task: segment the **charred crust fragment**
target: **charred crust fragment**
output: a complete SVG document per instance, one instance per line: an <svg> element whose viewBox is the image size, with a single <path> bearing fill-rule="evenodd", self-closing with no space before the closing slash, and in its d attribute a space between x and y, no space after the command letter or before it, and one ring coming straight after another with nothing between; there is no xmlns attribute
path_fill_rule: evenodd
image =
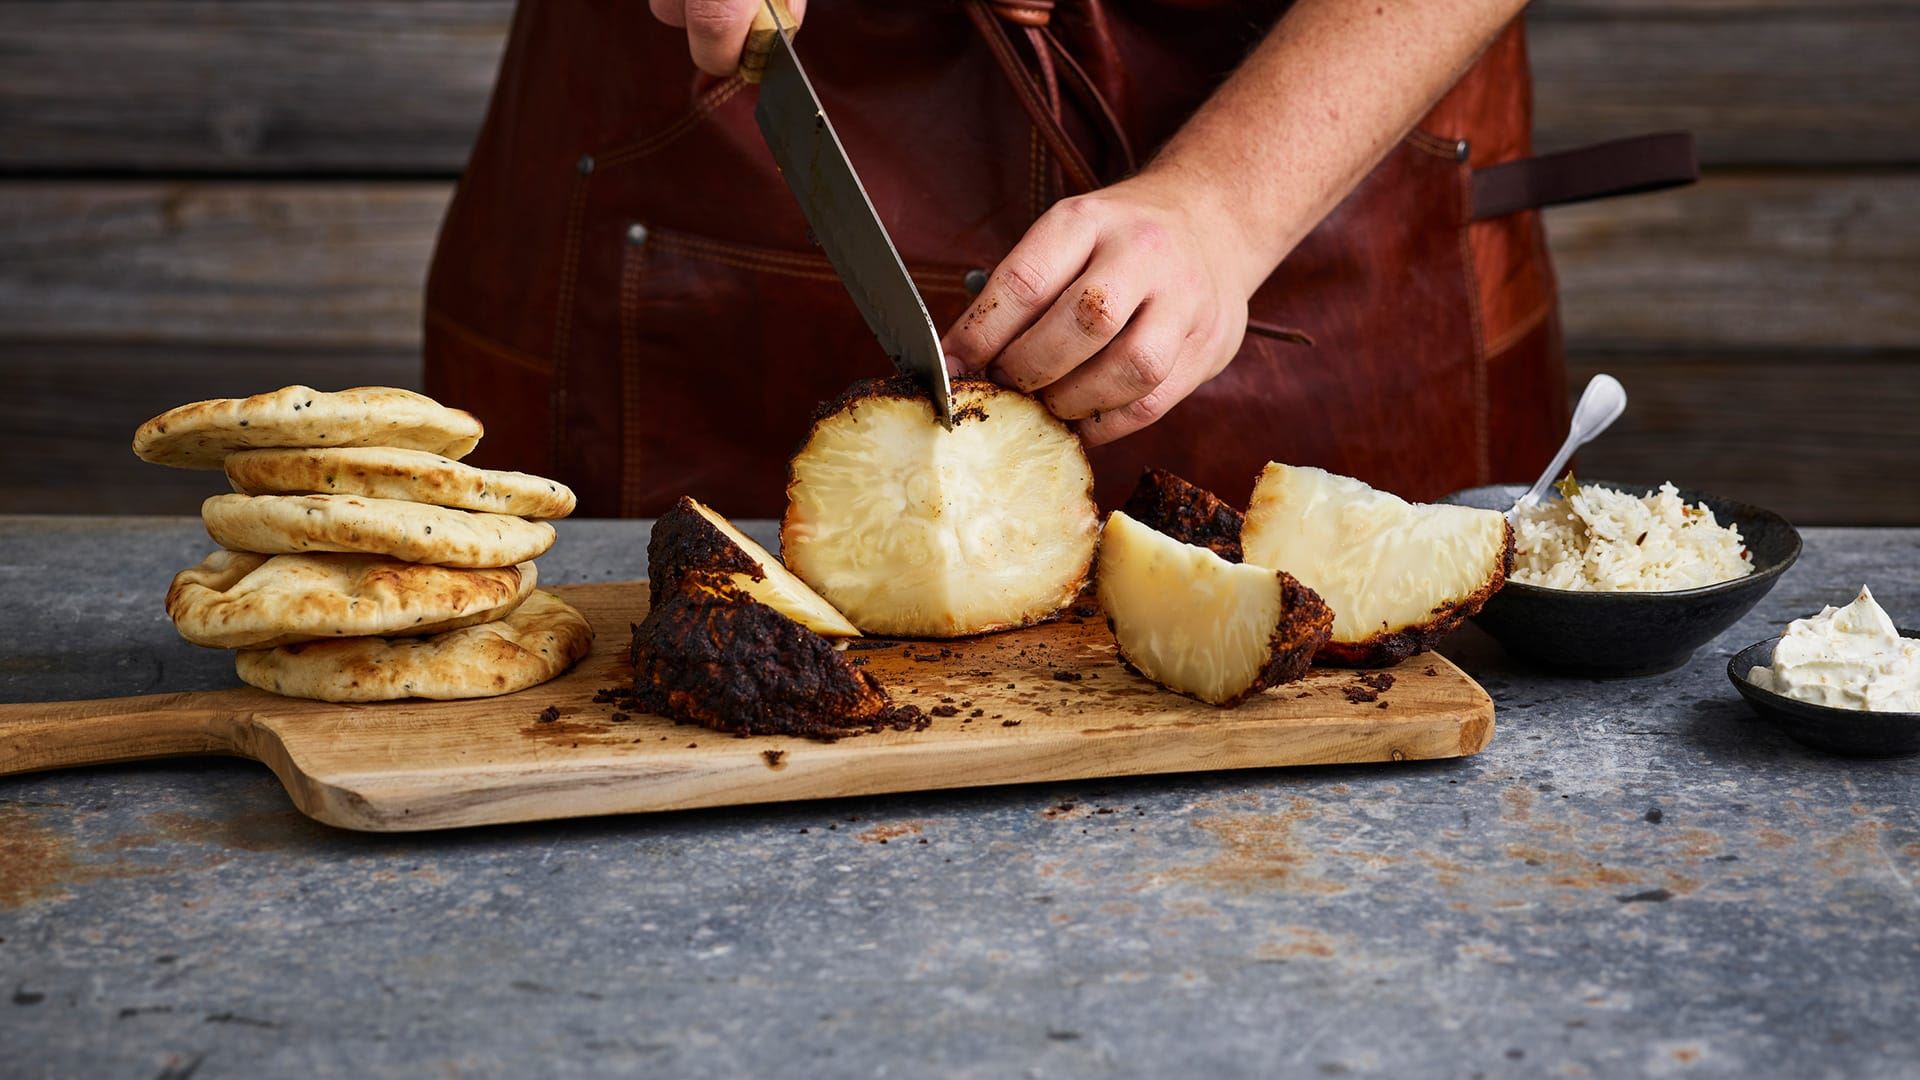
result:
<svg viewBox="0 0 1920 1080"><path fill-rule="evenodd" d="M1242 562L1242 540L1243 514L1213 494L1163 469L1149 467L1144 470L1138 483L1122 508L1124 513L1145 525L1184 543L1207 548L1229 562Z"/></svg>
<svg viewBox="0 0 1920 1080"><path fill-rule="evenodd" d="M634 701L642 708L674 719L740 735L777 734L829 739L889 728L900 730L925 728L928 720L916 710L893 707L886 692L871 675L852 666L832 642L746 595L721 574L690 570L678 578L678 588L661 596L635 631L630 651L634 663Z"/></svg>
<svg viewBox="0 0 1920 1080"><path fill-rule="evenodd" d="M673 507L655 522L648 545L648 571L650 582L650 603L658 605L664 596L677 590L688 574L695 571L717 572L723 574L744 573L756 581L766 576L758 563L697 510L692 499L683 495Z"/></svg>
<svg viewBox="0 0 1920 1080"><path fill-rule="evenodd" d="M1232 700L1222 703L1222 707L1231 707L1268 688L1296 681L1305 675L1332 633L1334 614L1317 593L1283 571L1275 571L1281 582L1284 617L1270 639L1270 657L1250 686Z"/></svg>

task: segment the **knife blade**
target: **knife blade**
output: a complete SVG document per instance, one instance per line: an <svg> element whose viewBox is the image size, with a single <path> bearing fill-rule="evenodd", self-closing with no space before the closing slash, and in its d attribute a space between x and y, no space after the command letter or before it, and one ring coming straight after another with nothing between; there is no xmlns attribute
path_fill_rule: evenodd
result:
<svg viewBox="0 0 1920 1080"><path fill-rule="evenodd" d="M755 119L784 179L798 201L813 234L875 336L900 371L916 378L927 389L942 425L952 429L951 389L939 336L923 300L857 175L793 48L793 21L782 0L765 0L743 55L741 77L760 83Z"/></svg>

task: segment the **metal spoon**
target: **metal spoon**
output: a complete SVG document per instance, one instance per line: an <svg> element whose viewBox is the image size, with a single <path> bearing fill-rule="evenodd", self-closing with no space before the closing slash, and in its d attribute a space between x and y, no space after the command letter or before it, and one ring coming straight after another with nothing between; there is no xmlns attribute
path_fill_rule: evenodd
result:
<svg viewBox="0 0 1920 1080"><path fill-rule="evenodd" d="M1506 514L1511 519L1523 509L1536 504L1561 473L1576 450L1599 435L1621 416L1627 404L1626 392L1618 380L1603 372L1593 377L1586 386L1573 414L1569 434L1550 464L1531 487Z"/></svg>

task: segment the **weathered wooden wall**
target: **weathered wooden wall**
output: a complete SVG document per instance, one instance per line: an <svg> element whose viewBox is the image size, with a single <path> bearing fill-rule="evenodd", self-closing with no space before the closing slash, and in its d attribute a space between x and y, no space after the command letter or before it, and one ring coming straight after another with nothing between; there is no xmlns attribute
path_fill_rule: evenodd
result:
<svg viewBox="0 0 1920 1080"><path fill-rule="evenodd" d="M163 404L296 382L417 384L418 295L433 231L482 110L512 5L504 0L0 0L0 463L0 511L184 511L206 490L206 477L141 467L124 448L133 426ZM1530 14L1543 149L1647 130L1685 126L1699 135L1708 177L1689 191L1563 208L1550 216L1576 381L1599 369L1620 375L1635 400L1626 420L1583 458L1590 473L1677 481L1770 505L1803 522L1920 523L1920 213L1920 0L1808 4L1800 0L1542 0Z"/></svg>

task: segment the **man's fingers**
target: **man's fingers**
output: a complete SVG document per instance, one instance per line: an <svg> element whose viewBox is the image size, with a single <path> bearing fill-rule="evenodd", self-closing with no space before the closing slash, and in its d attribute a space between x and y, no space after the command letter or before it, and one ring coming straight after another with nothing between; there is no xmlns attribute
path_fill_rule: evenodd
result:
<svg viewBox="0 0 1920 1080"><path fill-rule="evenodd" d="M1225 365L1204 355L1209 350L1218 346L1214 335L1202 329L1187 337L1168 377L1145 395L1112 411L1102 411L1072 422L1072 426L1088 446L1096 446L1122 438L1154 423L1217 373Z"/></svg>
<svg viewBox="0 0 1920 1080"><path fill-rule="evenodd" d="M761 5L761 0L684 0L680 5L683 23L688 33L690 51L695 65L713 76L729 76L737 71L746 39L755 15Z"/></svg>
<svg viewBox="0 0 1920 1080"><path fill-rule="evenodd" d="M1042 215L992 272L983 290L943 340L950 370L959 373L978 371L994 360L1055 301L1063 289L1081 273L1093 250L1096 233L1093 224L1065 203Z"/></svg>
<svg viewBox="0 0 1920 1080"><path fill-rule="evenodd" d="M1107 346L1132 320L1142 298L1136 283L1138 272L1096 255L1088 270L1064 290L1048 311L1005 349L989 370L997 382L1029 392L1048 386L1080 366Z"/></svg>
<svg viewBox="0 0 1920 1080"><path fill-rule="evenodd" d="M1176 366L1193 346L1189 339L1189 319L1169 301L1150 299L1138 309L1124 331L1092 358L1057 379L1043 396L1048 408L1062 419L1075 420L1116 411L1149 395L1175 374Z"/></svg>

